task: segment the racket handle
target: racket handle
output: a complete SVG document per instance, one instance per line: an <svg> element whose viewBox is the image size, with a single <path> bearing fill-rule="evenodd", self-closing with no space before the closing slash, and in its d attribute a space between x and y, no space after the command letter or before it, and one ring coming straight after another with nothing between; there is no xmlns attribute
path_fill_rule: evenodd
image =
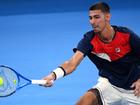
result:
<svg viewBox="0 0 140 105"><path fill-rule="evenodd" d="M47 81L45 80L31 80L31 83L34 84L38 84L42 85L46 84Z"/></svg>

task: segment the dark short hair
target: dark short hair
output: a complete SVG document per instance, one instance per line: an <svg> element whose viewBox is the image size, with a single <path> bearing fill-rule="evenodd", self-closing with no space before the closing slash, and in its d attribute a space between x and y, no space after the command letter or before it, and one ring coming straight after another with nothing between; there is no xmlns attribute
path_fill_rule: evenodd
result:
<svg viewBox="0 0 140 105"><path fill-rule="evenodd" d="M100 10L104 13L110 13L110 8L108 4L104 2L99 2L97 3L92 5L89 9L90 10Z"/></svg>

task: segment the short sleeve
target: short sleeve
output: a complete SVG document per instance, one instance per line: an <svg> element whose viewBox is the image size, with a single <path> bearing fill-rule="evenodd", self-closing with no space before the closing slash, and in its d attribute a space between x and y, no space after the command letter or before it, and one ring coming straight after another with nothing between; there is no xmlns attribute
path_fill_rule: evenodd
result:
<svg viewBox="0 0 140 105"><path fill-rule="evenodd" d="M85 34L84 35L84 36L79 42L76 48L73 49L74 52L78 51L77 50L83 53L85 57L88 53L90 53L93 47L90 42L94 35L93 36L93 32L89 31L91 32L89 32Z"/></svg>
<svg viewBox="0 0 140 105"><path fill-rule="evenodd" d="M132 49L135 54L136 52L136 56L137 54L140 58L140 37L133 32L131 30L130 35L130 44Z"/></svg>

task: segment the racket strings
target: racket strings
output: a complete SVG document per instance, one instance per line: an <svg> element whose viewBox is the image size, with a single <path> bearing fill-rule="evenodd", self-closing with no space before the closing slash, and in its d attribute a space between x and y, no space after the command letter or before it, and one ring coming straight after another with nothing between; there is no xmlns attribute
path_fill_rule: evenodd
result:
<svg viewBox="0 0 140 105"><path fill-rule="evenodd" d="M3 79L3 84L0 88L0 91L4 91L8 89L9 87L11 90L12 86L11 87L10 82L8 81L6 76L2 70L0 73L0 77L4 78ZM1 87L2 87L2 88L1 89Z"/></svg>
<svg viewBox="0 0 140 105"><path fill-rule="evenodd" d="M3 79L3 83L1 87L0 85L0 92L1 92L5 91L8 87L8 84L10 88L11 86L9 84L8 80L6 79L4 74L2 70L0 73L0 77Z"/></svg>
<svg viewBox="0 0 140 105"><path fill-rule="evenodd" d="M3 79L3 84L4 85L0 86L0 96L4 96L8 95L12 93L16 90L17 84L16 82L18 82L18 79L15 73L7 68L2 68L1 66L0 71L0 77L4 78Z"/></svg>

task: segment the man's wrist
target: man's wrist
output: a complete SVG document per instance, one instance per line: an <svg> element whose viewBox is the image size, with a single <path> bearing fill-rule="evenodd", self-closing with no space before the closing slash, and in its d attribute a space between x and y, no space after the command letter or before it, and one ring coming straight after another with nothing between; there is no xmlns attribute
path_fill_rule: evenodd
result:
<svg viewBox="0 0 140 105"><path fill-rule="evenodd" d="M52 75L54 78L54 80L56 80L65 76L66 74L66 72L63 67L59 66L59 67L54 70L53 69Z"/></svg>
<svg viewBox="0 0 140 105"><path fill-rule="evenodd" d="M55 79L56 81L56 75L53 71L51 74L51 75L54 81Z"/></svg>

